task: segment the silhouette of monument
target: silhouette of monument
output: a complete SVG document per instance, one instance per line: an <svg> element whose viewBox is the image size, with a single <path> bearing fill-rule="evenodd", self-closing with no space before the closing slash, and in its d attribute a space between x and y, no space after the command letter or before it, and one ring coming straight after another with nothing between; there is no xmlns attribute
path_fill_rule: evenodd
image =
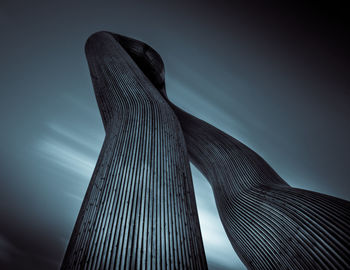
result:
<svg viewBox="0 0 350 270"><path fill-rule="evenodd" d="M97 99L106 131L106 138L72 235L64 260L62 268L117 269L203 269L207 268L200 232L186 150L191 161L203 174L211 184L222 223L233 247L248 269L350 269L350 202L323 194L291 187L256 153L240 142L216 128L176 107L167 98L164 81L164 65L159 55L143 42L107 32L99 32L90 37L85 48Z"/></svg>

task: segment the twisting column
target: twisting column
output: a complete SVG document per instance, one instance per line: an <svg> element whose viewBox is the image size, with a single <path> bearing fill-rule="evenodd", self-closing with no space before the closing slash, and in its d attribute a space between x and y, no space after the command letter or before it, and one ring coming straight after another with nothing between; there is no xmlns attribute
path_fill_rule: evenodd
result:
<svg viewBox="0 0 350 270"><path fill-rule="evenodd" d="M106 32L99 32L89 37L85 49L96 96L106 133L102 149L74 228L61 269L206 269L207 267L200 230L191 176L184 138L177 118L159 92L119 43L118 37Z"/></svg>
<svg viewBox="0 0 350 270"><path fill-rule="evenodd" d="M149 71L148 76L173 109L181 124L191 161L206 177L212 186L221 220L232 245L246 266L251 269L350 269L350 202L330 196L310 191L290 187L260 156L246 146L223 132L199 119L188 114L171 103L166 96L164 82L164 67L160 56L153 50L141 42L123 37L123 44L140 68Z"/></svg>
<svg viewBox="0 0 350 270"><path fill-rule="evenodd" d="M235 250L246 266L251 269L350 269L350 202L330 196L310 191L290 187L260 156L243 144L216 128L172 105L182 127L191 161L206 177L212 186L219 214L226 232Z"/></svg>

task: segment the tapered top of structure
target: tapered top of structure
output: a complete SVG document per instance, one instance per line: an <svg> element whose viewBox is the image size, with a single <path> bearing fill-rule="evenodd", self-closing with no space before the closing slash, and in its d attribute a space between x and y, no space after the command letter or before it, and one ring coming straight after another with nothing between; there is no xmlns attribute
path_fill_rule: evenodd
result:
<svg viewBox="0 0 350 270"><path fill-rule="evenodd" d="M115 41L119 43L146 76L166 99L165 80L165 75L164 64L162 59L158 53L151 47L145 43L134 39L117 34L105 31L100 31L91 35L86 42L85 47L85 53L88 54L92 44L96 47L96 43L102 43L103 38L100 37L113 37ZM102 50L106 52L106 57L108 54L108 50Z"/></svg>

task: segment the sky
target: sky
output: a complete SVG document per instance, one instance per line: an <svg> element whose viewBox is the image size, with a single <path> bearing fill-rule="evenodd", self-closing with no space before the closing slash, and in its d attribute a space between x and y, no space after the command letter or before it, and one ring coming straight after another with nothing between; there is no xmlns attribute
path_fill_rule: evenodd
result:
<svg viewBox="0 0 350 270"><path fill-rule="evenodd" d="M84 53L84 44L89 35L97 31L106 30L144 41L155 49L162 57L165 64L167 92L173 102L190 113L212 124L246 144L259 154L292 186L311 190L350 200L349 166L350 156L350 113L349 34L346 27L348 10L338 2L327 3L321 1L314 5L294 2L282 5L270 2L230 1L88 1L30 1L2 0L0 6L0 31L1 35L0 66L0 247L0 269L58 269L62 259L104 138L104 131L94 94ZM232 248L224 232L218 216L210 186L198 170L191 166L202 233L209 269L245 269Z"/></svg>

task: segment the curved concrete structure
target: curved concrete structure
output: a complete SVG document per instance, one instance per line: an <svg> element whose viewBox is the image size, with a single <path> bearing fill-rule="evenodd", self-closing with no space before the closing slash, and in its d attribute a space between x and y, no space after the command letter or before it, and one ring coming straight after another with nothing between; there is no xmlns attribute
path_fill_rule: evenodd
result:
<svg viewBox="0 0 350 270"><path fill-rule="evenodd" d="M260 156L243 144L216 128L172 105L175 112L182 126L191 162L203 173L212 186L219 214L226 232L233 247L248 269L350 269L350 202L323 194L291 187L283 180L277 174Z"/></svg>
<svg viewBox="0 0 350 270"><path fill-rule="evenodd" d="M171 103L166 96L164 78L164 65L159 55L147 45L136 40L103 31L92 36L87 43L86 51L97 99L106 131L106 138L88 190L83 203L64 261L63 268L118 269L170 269L174 268L199 269L206 268L186 150L186 146L191 161L206 177L212 186L221 220L233 247L248 269L350 269L350 202L323 194L291 187L256 153L240 142L209 124L188 114Z"/></svg>
<svg viewBox="0 0 350 270"><path fill-rule="evenodd" d="M64 258L62 269L206 269L207 267L199 224L188 157L182 132L176 116L155 87L130 57L116 37L106 32L100 32L93 35L88 39L85 49L97 100L106 132L106 136L91 180L87 191Z"/></svg>
<svg viewBox="0 0 350 270"><path fill-rule="evenodd" d="M350 269L350 202L330 196L314 192L291 187L256 153L240 142L216 128L185 112L170 102L166 95L164 83L164 65L159 55L153 49L141 50L134 49L150 47L141 42L123 37L126 49L138 65L144 72L155 71L149 77L171 107L179 120L182 128L191 162L203 173L210 183L214 193L219 214L226 232L235 250L248 269Z"/></svg>

